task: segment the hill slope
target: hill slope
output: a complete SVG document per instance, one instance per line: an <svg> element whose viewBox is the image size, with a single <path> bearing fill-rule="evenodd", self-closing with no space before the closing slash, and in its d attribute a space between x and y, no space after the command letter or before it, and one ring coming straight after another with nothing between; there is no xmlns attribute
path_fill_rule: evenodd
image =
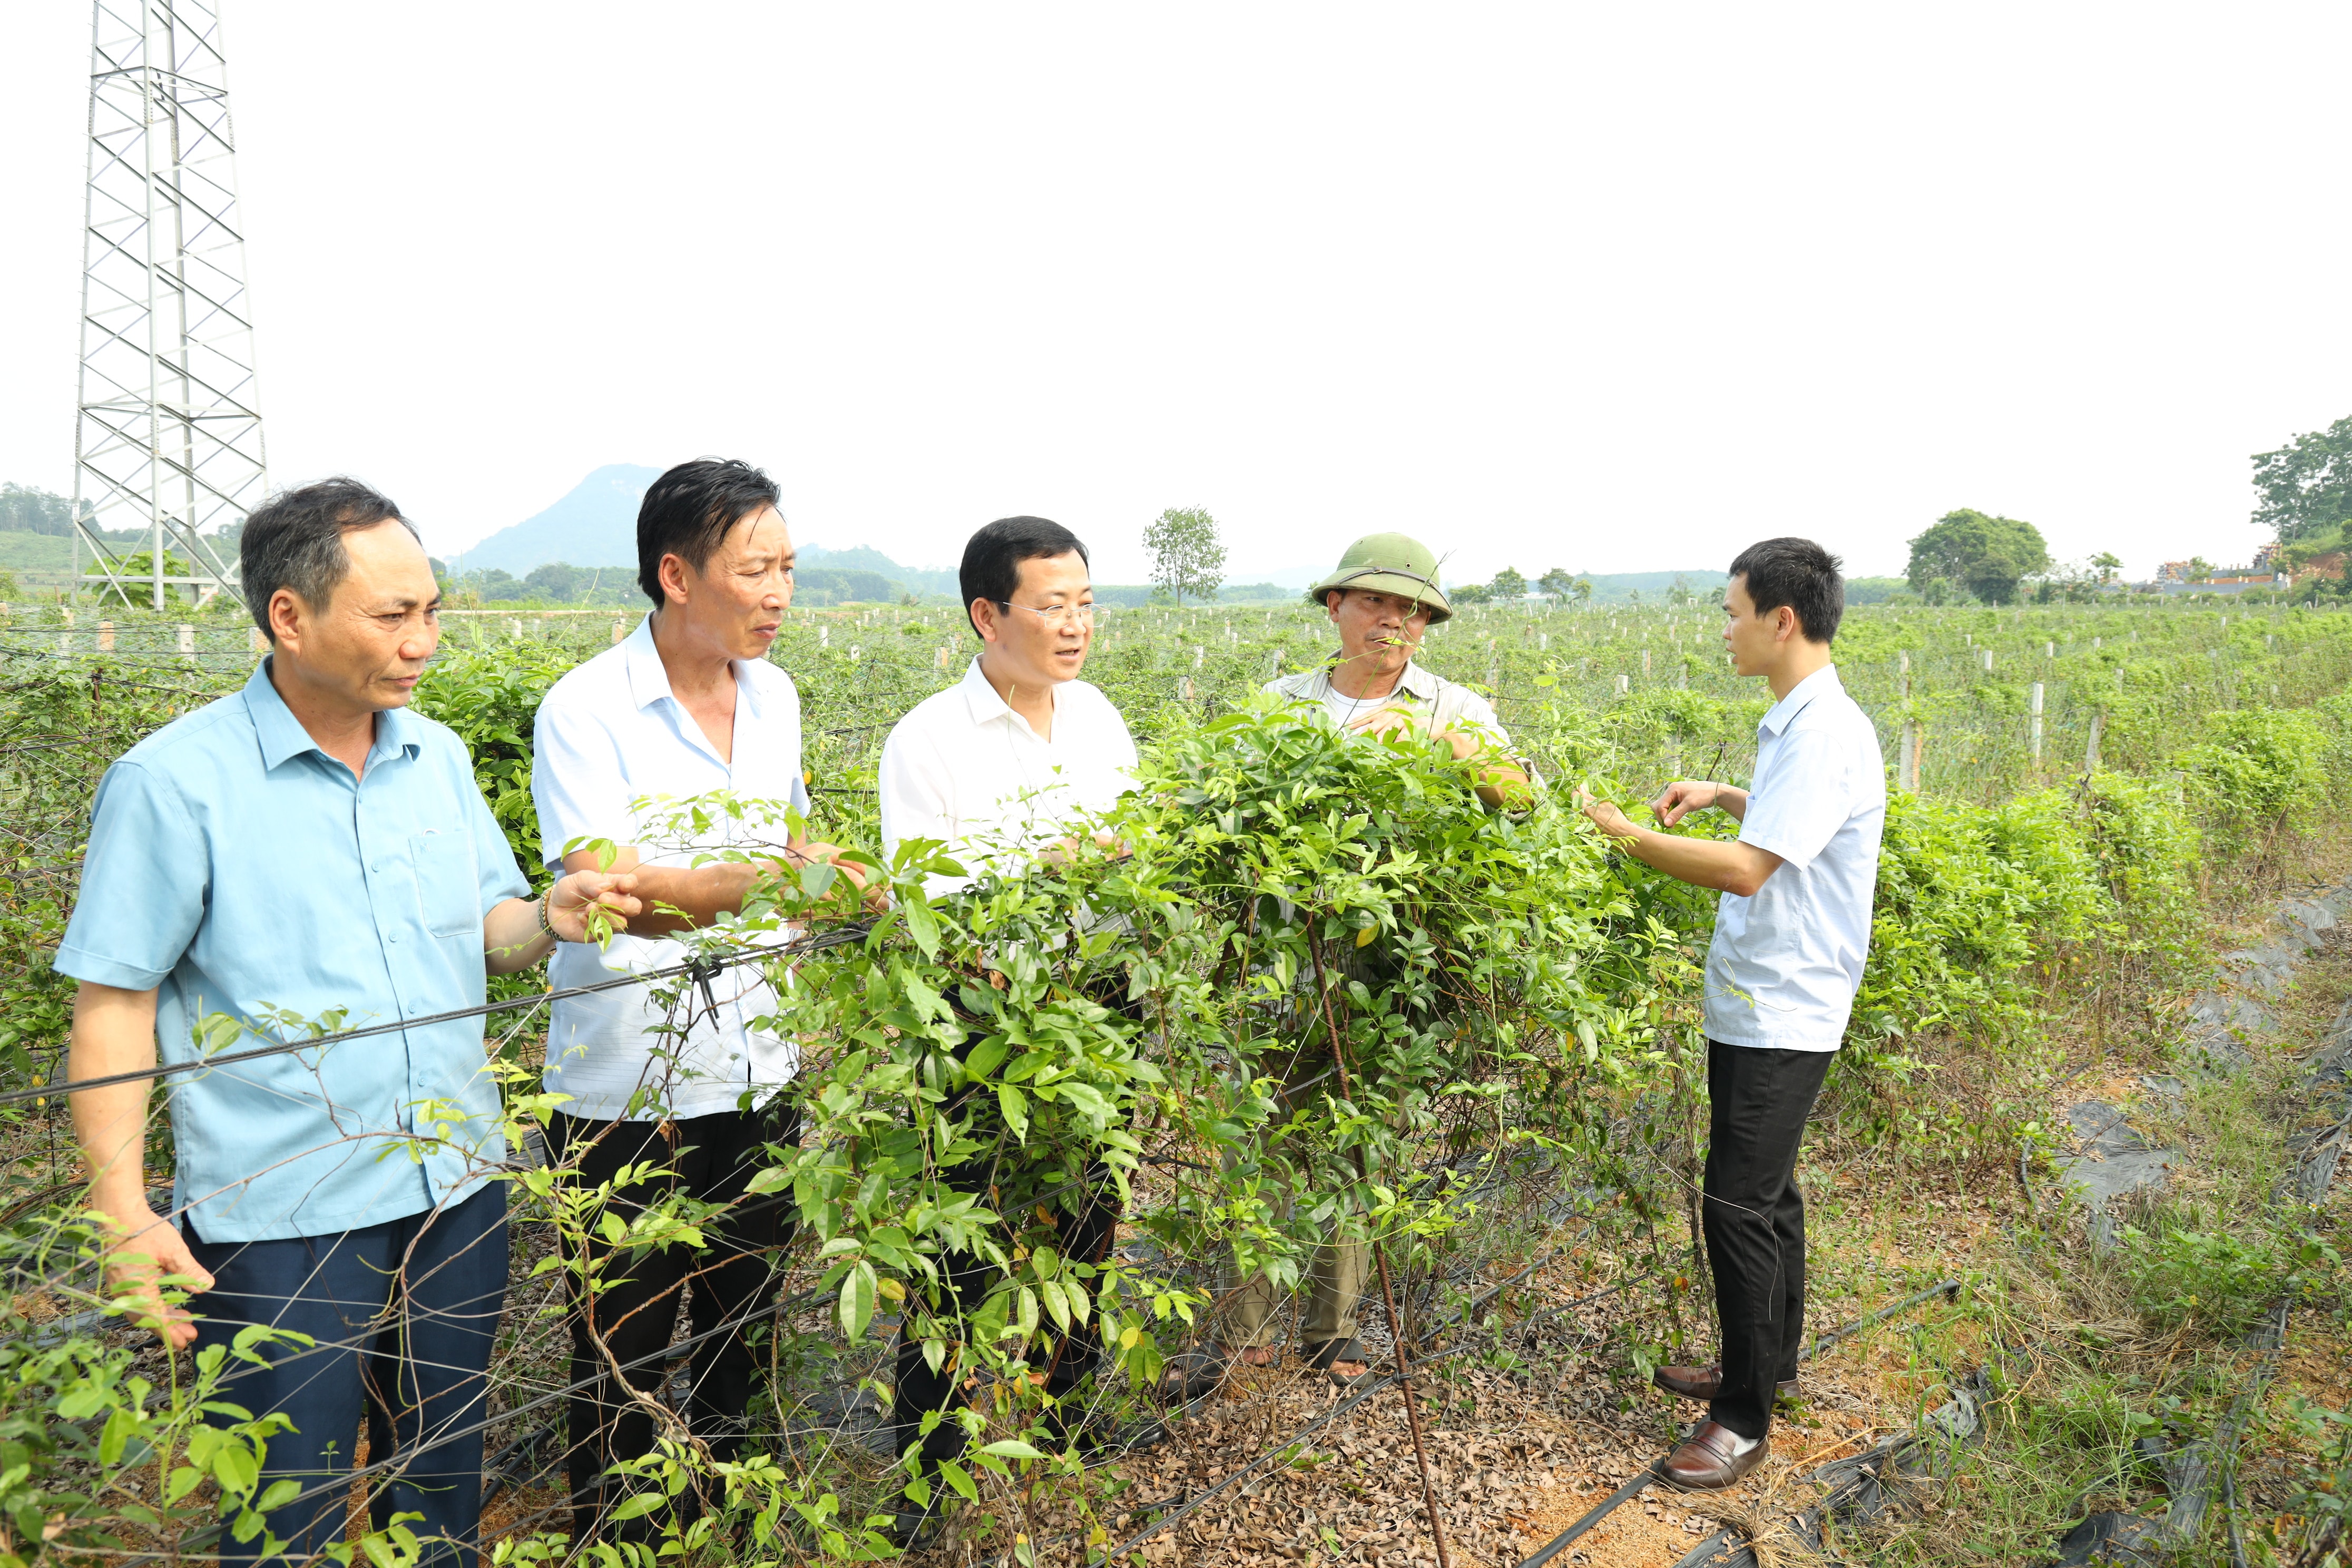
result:
<svg viewBox="0 0 2352 1568"><path fill-rule="evenodd" d="M554 504L530 518L493 533L463 553L455 563L461 572L497 569L522 577L540 565L560 561L580 567L633 567L635 563L635 518L645 490L661 469L617 463L596 469Z"/></svg>

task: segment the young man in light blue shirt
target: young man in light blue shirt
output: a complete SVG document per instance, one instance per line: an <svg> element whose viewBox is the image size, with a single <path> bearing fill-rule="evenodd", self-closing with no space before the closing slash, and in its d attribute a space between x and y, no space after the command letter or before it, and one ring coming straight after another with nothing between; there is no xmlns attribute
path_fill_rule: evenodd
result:
<svg viewBox="0 0 2352 1568"><path fill-rule="evenodd" d="M1838 561L1812 542L1782 537L1751 546L1731 563L1725 637L1738 673L1765 679L1778 700L1759 723L1758 761L1748 789L1697 780L1673 783L1650 807L1666 828L1695 810L1718 806L1742 824L1736 842L1699 840L1635 827L1615 806L1585 798L1587 814L1637 859L1680 879L1723 891L1705 976L1711 1121L1702 1221L1717 1289L1722 1358L1718 1367L1661 1367L1655 1378L1668 1392L1710 1403L1709 1415L1662 1467L1664 1479L1689 1490L1728 1488L1764 1461L1774 1399L1794 1390L1803 1331L1804 1208L1793 1171L1806 1121L1845 1028L1866 957L1886 796L1882 752L1874 725L1842 689L1830 649L1844 605Z"/></svg>
<svg viewBox="0 0 2352 1568"><path fill-rule="evenodd" d="M305 1032L277 1020L340 1015L345 1028L425 1018L482 1004L486 975L534 966L560 936L580 940L592 904L622 920L637 910L629 879L592 872L564 878L534 900L476 785L467 748L450 731L405 710L437 639L438 589L421 542L389 499L339 479L278 496L249 517L240 541L242 587L272 649L240 691L173 722L124 754L100 784L79 898L55 966L79 982L68 1072L78 1081L197 1060L196 1026L223 1014L248 1031L233 1050ZM473 1568L488 1363L507 1280L507 1243L499 1087L486 1071L479 1016L165 1078L176 1156L173 1223L152 1212L144 1186L148 1079L72 1093L74 1129L93 1179L90 1205L112 1238L109 1272L173 1346L227 1345L247 1323L297 1331L317 1342L234 1371L218 1397L294 1423L271 1439L257 1492L289 1478L310 1493L268 1515L268 1531L302 1560L343 1539L348 1479L364 1408L372 1457L400 1463L372 1492L373 1523L411 1512L432 1557ZM194 1317L156 1300L158 1272L199 1281ZM220 1542L224 1562L256 1559L260 1538Z"/></svg>

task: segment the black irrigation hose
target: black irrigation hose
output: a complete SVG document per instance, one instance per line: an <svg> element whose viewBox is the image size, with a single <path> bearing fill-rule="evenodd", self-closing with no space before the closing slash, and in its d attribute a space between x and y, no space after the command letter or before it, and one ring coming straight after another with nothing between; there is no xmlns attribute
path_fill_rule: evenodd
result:
<svg viewBox="0 0 2352 1568"><path fill-rule="evenodd" d="M1658 1479L1659 1459L1654 1462L1520 1564L1520 1568L1538 1568L1601 1521L1607 1515ZM1841 1329L1820 1337L1801 1352L1801 1361L1895 1315L1960 1288L1961 1280L1953 1278L1878 1310Z"/></svg>
<svg viewBox="0 0 2352 1568"><path fill-rule="evenodd" d="M0 1092L0 1106L119 1084L147 1081L458 1020L537 1006L552 1001L644 984L653 981L682 975L707 974L741 963L820 952L865 939L873 922L861 921L826 932L718 959L700 960L583 985L531 993L522 996L241 1051L221 1053L181 1063L160 1063L152 1068Z"/></svg>
<svg viewBox="0 0 2352 1568"><path fill-rule="evenodd" d="M1654 1462L1534 1554L1524 1560L1520 1568L1538 1568L1601 1522L1614 1509L1637 1495L1659 1478L1658 1460Z"/></svg>
<svg viewBox="0 0 2352 1568"><path fill-rule="evenodd" d="M1963 1284L1958 1278L1951 1278L1874 1311L1849 1325L1818 1338L1799 1353L1801 1362L1884 1321L1942 1295L1956 1293Z"/></svg>

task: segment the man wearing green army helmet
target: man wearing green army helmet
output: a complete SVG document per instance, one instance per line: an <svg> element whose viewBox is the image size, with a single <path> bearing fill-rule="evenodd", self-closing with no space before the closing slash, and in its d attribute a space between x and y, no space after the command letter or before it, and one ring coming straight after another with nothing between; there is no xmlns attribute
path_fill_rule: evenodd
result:
<svg viewBox="0 0 2352 1568"><path fill-rule="evenodd" d="M1489 700L1475 690L1421 668L1413 659L1427 629L1450 618L1452 611L1438 580L1438 559L1425 544L1403 533L1386 532L1361 537L1348 548L1336 569L1307 592L1309 601L1324 608L1341 641L1337 656L1318 668L1271 681L1265 689L1297 701L1320 703L1336 723L1368 733L1408 731L1447 742L1457 762L1473 764L1476 793L1490 805L1502 805L1509 796L1523 797L1531 782L1527 768L1505 753L1509 742Z"/></svg>
<svg viewBox="0 0 2352 1568"><path fill-rule="evenodd" d="M1314 669L1271 681L1264 689L1316 709L1343 729L1368 734L1396 732L1444 741L1486 805L1524 804L1532 786L1529 770L1507 754L1508 739L1486 698L1412 662L1425 632L1453 613L1438 580L1438 559L1426 545L1402 533L1384 532L1360 538L1346 550L1337 569L1307 592L1308 600L1326 610L1340 640L1337 655ZM1371 1374L1369 1353L1356 1334L1358 1308L1369 1281L1370 1246L1335 1237L1316 1251L1307 1282L1312 1301L1300 1324L1302 1365L1346 1388ZM1276 1353L1269 1342L1280 1302L1266 1275L1242 1280L1228 1260L1219 1285L1226 1302L1212 1342L1171 1363L1167 1390L1191 1399L1216 1386L1236 1360L1250 1365L1270 1365ZM1296 1059L1281 1096L1286 1104L1327 1077L1328 1058ZM1343 961L1353 977L1375 985L1384 983L1382 950L1376 946L1350 952Z"/></svg>

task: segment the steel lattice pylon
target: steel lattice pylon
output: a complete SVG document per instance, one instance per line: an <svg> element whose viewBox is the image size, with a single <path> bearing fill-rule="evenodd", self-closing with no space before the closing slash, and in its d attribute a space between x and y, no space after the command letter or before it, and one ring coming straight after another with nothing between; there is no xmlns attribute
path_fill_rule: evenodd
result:
<svg viewBox="0 0 2352 1568"><path fill-rule="evenodd" d="M76 575L131 604L134 592L160 611L168 584L236 593L233 552L225 560L208 534L243 519L266 493L266 472L219 10L210 0L95 0L75 479ZM147 535L149 558L141 564L95 531L137 526ZM92 550L94 571L82 577L80 546Z"/></svg>

